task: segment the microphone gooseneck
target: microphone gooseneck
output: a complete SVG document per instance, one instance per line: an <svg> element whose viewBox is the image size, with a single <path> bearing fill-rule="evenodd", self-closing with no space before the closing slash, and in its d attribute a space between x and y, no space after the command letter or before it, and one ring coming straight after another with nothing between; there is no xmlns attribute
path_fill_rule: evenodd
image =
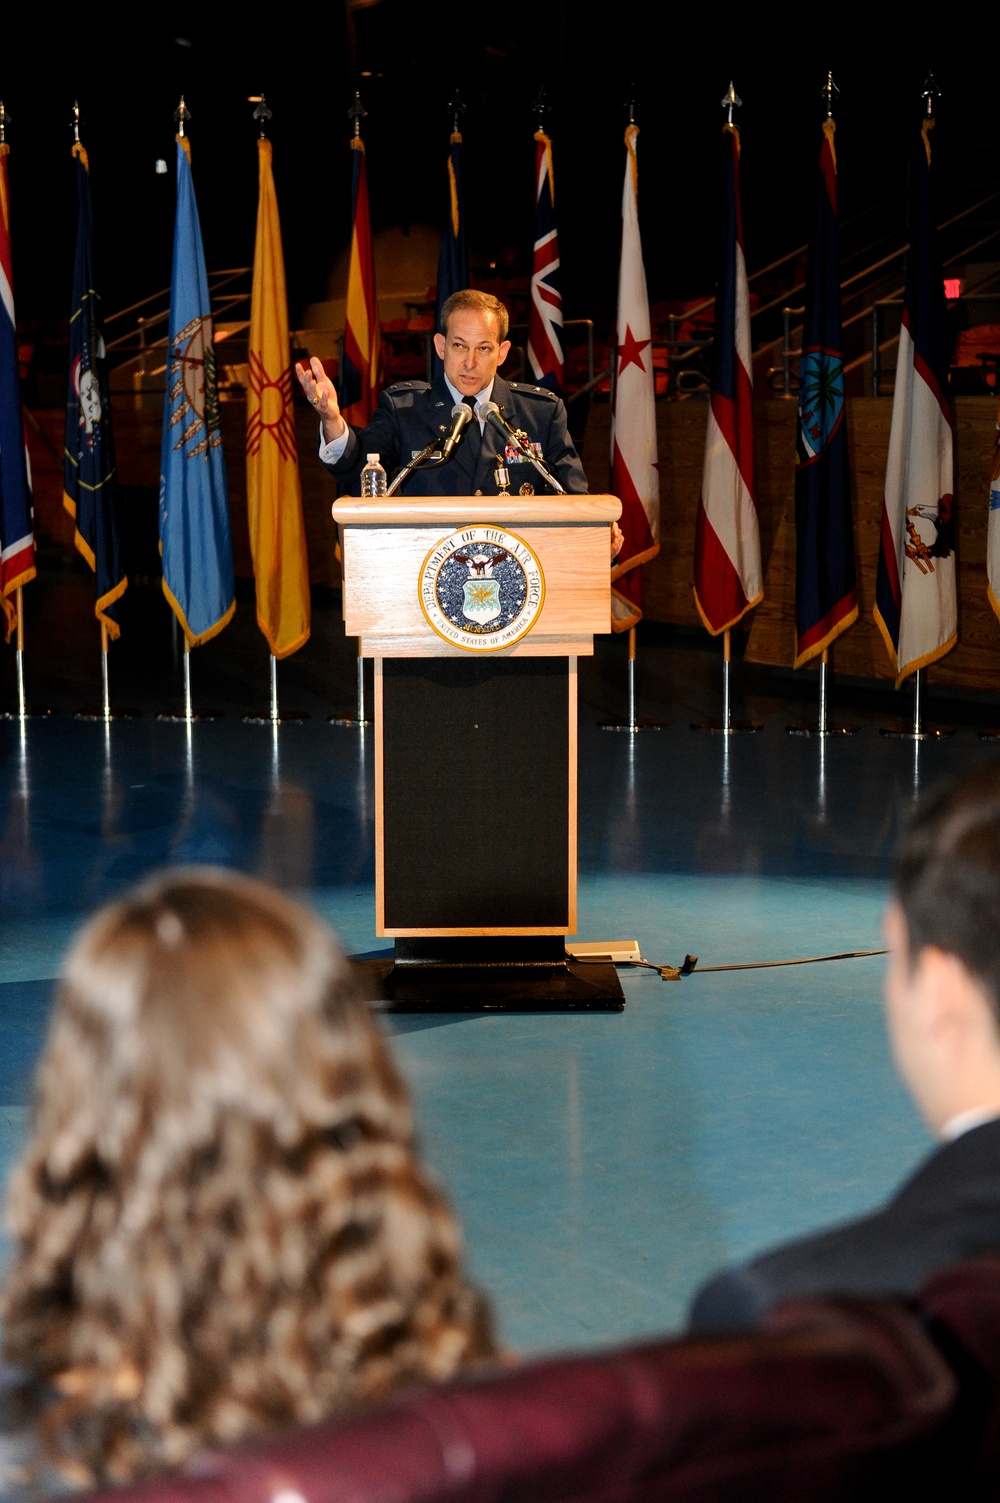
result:
<svg viewBox="0 0 1000 1503"><path fill-rule="evenodd" d="M472 420L473 414L471 409L466 403L458 403L451 409L452 425L441 446L441 455L442 461L449 459L452 453L459 442L466 426Z"/></svg>

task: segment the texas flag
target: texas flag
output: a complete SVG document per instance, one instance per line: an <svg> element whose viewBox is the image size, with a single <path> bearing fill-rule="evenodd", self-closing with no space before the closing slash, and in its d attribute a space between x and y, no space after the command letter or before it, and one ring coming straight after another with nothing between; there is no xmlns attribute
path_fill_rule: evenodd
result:
<svg viewBox="0 0 1000 1503"><path fill-rule="evenodd" d="M535 133L536 149L535 183L536 189L536 230L534 246L527 353L533 381L561 395L564 383L563 320L558 237L554 213L554 194L551 139L540 129Z"/></svg>
<svg viewBox="0 0 1000 1503"><path fill-rule="evenodd" d="M917 152L916 187L897 362L883 507L874 615L896 670L896 683L947 653L957 641L957 610L953 460L953 419L946 394L950 357L942 268L937 249L931 178L930 130L935 122L929 116L922 129L922 148Z"/></svg>
<svg viewBox="0 0 1000 1503"><path fill-rule="evenodd" d="M762 577L755 479L749 299L744 253L739 169L740 147L738 127L726 124L723 128L725 203L725 237L722 269L716 297L710 400L700 503L696 521L694 594L697 607L707 630L715 636L735 624L763 598Z"/></svg>
<svg viewBox="0 0 1000 1503"><path fill-rule="evenodd" d="M636 144L639 128L632 123L625 131L626 159L622 215L622 236L613 388L611 442L612 490L622 503L621 527L625 543L612 570L612 629L618 633L635 626L642 616L640 566L659 552L659 486L652 342L648 300L638 221Z"/></svg>

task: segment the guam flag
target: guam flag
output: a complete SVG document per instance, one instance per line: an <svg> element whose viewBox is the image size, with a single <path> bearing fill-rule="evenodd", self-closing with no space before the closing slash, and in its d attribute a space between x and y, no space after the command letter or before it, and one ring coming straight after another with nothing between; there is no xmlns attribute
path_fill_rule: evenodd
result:
<svg viewBox="0 0 1000 1503"><path fill-rule="evenodd" d="M527 354L533 381L561 395L564 383L563 324L559 248L554 212L554 195L551 140L545 132L538 130L534 138L537 144L535 175L536 197L536 221Z"/></svg>
<svg viewBox="0 0 1000 1503"><path fill-rule="evenodd" d="M346 421L359 426L367 426L376 402L381 375L381 352L364 144L359 135L352 138L352 237L348 281L344 344L344 366L341 376L341 408Z"/></svg>
<svg viewBox="0 0 1000 1503"><path fill-rule="evenodd" d="M800 378L796 484L796 668L816 656L856 620L858 612L849 468L844 402L844 384L837 234L837 175L833 119L824 121L819 163L816 219L809 253Z"/></svg>
<svg viewBox="0 0 1000 1503"><path fill-rule="evenodd" d="M917 153L915 194L889 442L874 616L896 670L896 683L947 653L957 641L957 610L953 465L953 421L946 394L950 360L942 269L937 249L932 190L930 132L935 122L930 117L923 122L921 149Z"/></svg>
<svg viewBox="0 0 1000 1503"><path fill-rule="evenodd" d="M17 342L14 310L7 159L10 145L0 141L0 602L4 611L6 639L10 639L16 620L15 595L17 588L36 576L32 515L32 500L25 445L20 393Z"/></svg>
<svg viewBox="0 0 1000 1503"><path fill-rule="evenodd" d="M469 282L461 167L462 133L454 130L451 135L447 168L449 194L448 203L448 215L439 253L435 328L440 330L440 310L446 300L455 292L467 287ZM441 361L437 359L436 369L441 369Z"/></svg>
<svg viewBox="0 0 1000 1503"><path fill-rule="evenodd" d="M740 183L740 140L737 126L723 126L724 234L722 265L716 298L710 398L700 502L696 520L694 593L696 605L708 631L716 636L738 622L763 596L755 475L749 297L744 253Z"/></svg>
<svg viewBox="0 0 1000 1503"><path fill-rule="evenodd" d="M77 184L78 219L70 326L70 367L65 436L64 507L75 520L75 545L96 575L97 595L95 614L114 640L120 635L116 604L128 585L121 560L116 513L116 466L108 395L105 350L99 319L99 303L93 272L93 237L88 158L78 142L73 147Z"/></svg>
<svg viewBox="0 0 1000 1503"><path fill-rule="evenodd" d="M177 203L173 255L161 465L159 520L164 592L176 614L190 648L206 641L225 628L235 609L232 550L217 389L212 317L199 221L186 138L177 137Z"/></svg>

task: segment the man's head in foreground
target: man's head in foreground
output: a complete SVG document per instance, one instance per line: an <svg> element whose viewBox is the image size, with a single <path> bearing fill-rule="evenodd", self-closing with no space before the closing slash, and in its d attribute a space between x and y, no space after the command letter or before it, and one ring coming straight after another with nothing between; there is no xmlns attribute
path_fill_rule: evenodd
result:
<svg viewBox="0 0 1000 1503"><path fill-rule="evenodd" d="M1000 1116L1000 762L978 768L929 796L918 808L900 844L894 865L893 898L884 920L890 955L885 981L887 1024L897 1066L912 1096L931 1128L938 1134L964 1115Z"/></svg>
<svg viewBox="0 0 1000 1503"><path fill-rule="evenodd" d="M474 396L489 386L509 352L510 344L507 338L509 319L506 307L495 296L473 289L462 289L447 299L441 309L441 331L434 336L435 349L444 366L444 373L455 389L465 397Z"/></svg>

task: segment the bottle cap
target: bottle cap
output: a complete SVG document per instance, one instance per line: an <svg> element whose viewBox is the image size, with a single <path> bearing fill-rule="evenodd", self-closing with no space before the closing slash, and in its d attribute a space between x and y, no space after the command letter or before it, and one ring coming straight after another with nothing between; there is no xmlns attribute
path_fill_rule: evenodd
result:
<svg viewBox="0 0 1000 1503"><path fill-rule="evenodd" d="M368 463L379 463L380 457L378 453L369 453L367 456Z"/></svg>

